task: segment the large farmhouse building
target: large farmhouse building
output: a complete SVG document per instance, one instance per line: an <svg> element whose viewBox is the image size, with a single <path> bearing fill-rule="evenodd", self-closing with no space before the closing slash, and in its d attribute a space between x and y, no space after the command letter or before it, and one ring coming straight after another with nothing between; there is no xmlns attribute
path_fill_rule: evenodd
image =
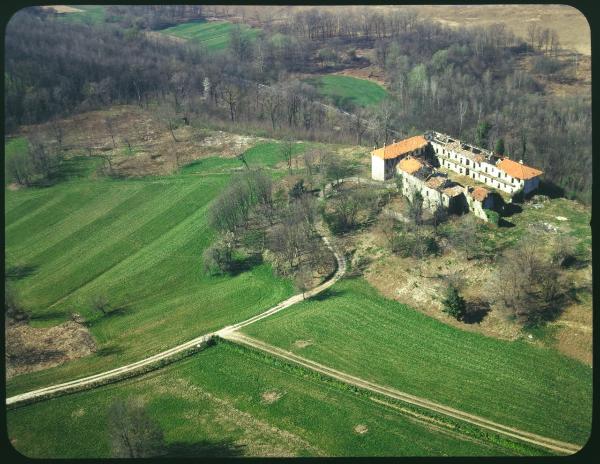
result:
<svg viewBox="0 0 600 464"><path fill-rule="evenodd" d="M419 155L423 154L424 150L429 144L423 136L416 136L401 141L388 146L384 146L371 152L372 167L372 179L383 181L393 177L397 163L403 158L409 155Z"/></svg>
<svg viewBox="0 0 600 464"><path fill-rule="evenodd" d="M437 132L431 132L423 136L415 136L371 151L372 169L373 180L386 181L396 176L402 178L402 193L411 200L418 191L421 195L424 207L433 211L441 207L457 213L469 211L487 221L486 210L498 209L503 201L501 195L512 196L521 190L525 195L538 188L542 171L533 168L486 150L473 146ZM457 173L463 183L472 179L476 185L464 185L450 179L445 171Z"/></svg>
<svg viewBox="0 0 600 464"><path fill-rule="evenodd" d="M525 195L537 189L542 171L524 165L522 161L516 162L508 158L497 155L490 151L485 150L451 138L441 133L432 132L431 145L440 165L460 174L464 175L496 189L503 191L512 195L522 189Z"/></svg>

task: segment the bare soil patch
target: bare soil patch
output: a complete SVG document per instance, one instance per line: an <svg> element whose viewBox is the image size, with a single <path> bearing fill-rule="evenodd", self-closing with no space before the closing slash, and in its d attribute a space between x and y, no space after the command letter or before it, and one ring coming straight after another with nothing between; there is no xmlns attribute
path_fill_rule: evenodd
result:
<svg viewBox="0 0 600 464"><path fill-rule="evenodd" d="M8 379L19 374L41 370L56 366L70 360L86 356L96 351L95 341L85 326L72 321L69 321L56 326L47 328L36 328L24 323L14 325L7 323L5 331L6 337L6 375Z"/></svg>
<svg viewBox="0 0 600 464"><path fill-rule="evenodd" d="M555 29L559 35L559 39L563 47L576 50L587 55L591 55L591 37L589 25L584 15L571 6L555 4L557 5L424 5L407 7L395 6L378 7L384 9L394 8L409 9L415 11L422 17L428 18L451 27L460 27L484 26L496 23L503 23L518 36L523 38L527 37L527 28L530 23L534 22L541 27Z"/></svg>
<svg viewBox="0 0 600 464"><path fill-rule="evenodd" d="M311 345L313 345L313 341L311 340L296 340L294 343L294 347L301 349L305 348Z"/></svg>
<svg viewBox="0 0 600 464"><path fill-rule="evenodd" d="M264 403L269 404L270 404L274 403L280 399L283 395L281 392L275 391L266 391L261 394L261 397Z"/></svg>
<svg viewBox="0 0 600 464"><path fill-rule="evenodd" d="M355 426L353 430L357 433L361 435L363 435L367 433L368 432L368 428L366 425L362 424L359 424Z"/></svg>
<svg viewBox="0 0 600 464"><path fill-rule="evenodd" d="M47 10L52 10L56 12L57 13L77 13L85 11L83 10L65 5L53 5L51 6L43 6L40 8Z"/></svg>
<svg viewBox="0 0 600 464"><path fill-rule="evenodd" d="M564 69L556 76L545 76L537 74L533 71L534 55L524 55L518 60L516 68L524 70L533 75L536 80L543 86L548 94L559 96L591 95L591 57L586 55L579 56L576 67L572 54L568 53L561 53L556 58L559 62L563 63ZM560 77L561 73L566 77Z"/></svg>
<svg viewBox="0 0 600 464"><path fill-rule="evenodd" d="M174 130L175 139L169 130L166 122L152 108L146 109L132 105L123 105L104 110L84 112L58 121L64 135L63 143L67 156L84 156L110 157L115 176L129 177L170 174L182 166L204 157L213 156L234 157L265 139L219 131L211 131L182 124ZM24 126L19 133L24 136L39 134L50 144L55 144L54 132L51 123L36 125ZM106 160L103 169L107 169L108 165Z"/></svg>

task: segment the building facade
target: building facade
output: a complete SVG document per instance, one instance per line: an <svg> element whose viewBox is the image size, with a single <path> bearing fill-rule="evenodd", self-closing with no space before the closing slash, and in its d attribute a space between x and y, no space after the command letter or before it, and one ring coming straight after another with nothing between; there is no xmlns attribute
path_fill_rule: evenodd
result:
<svg viewBox="0 0 600 464"><path fill-rule="evenodd" d="M512 195L520 191L527 195L539 187L541 171L510 159L460 141L438 132L429 132L426 137L417 136L371 151L372 179L383 181L391 179L395 176L402 178L402 194L412 201L417 191L421 193L424 208L433 211L443 206L452 212L460 213L468 211L487 221L486 209L498 209L503 201L496 190ZM428 161L428 155L438 166L481 183L479 187L465 186L451 180Z"/></svg>
<svg viewBox="0 0 600 464"><path fill-rule="evenodd" d="M395 174L395 167L401 159L407 156L418 156L424 154L424 150L429 144L423 136L416 136L401 141L388 146L384 146L371 152L372 171L372 179L381 181L385 181L393 178Z"/></svg>

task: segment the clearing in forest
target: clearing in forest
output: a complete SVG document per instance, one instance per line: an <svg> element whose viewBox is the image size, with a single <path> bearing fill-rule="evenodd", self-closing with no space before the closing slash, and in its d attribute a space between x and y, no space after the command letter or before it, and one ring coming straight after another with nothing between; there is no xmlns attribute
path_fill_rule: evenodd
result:
<svg viewBox="0 0 600 464"><path fill-rule="evenodd" d="M162 33L185 39L203 45L209 51L219 51L225 49L229 44L231 32L236 25L227 21L194 21L177 25L160 31ZM241 23L239 26L243 37L250 39L255 38L259 31Z"/></svg>
<svg viewBox="0 0 600 464"><path fill-rule="evenodd" d="M365 107L376 105L386 98L387 92L382 86L369 80L342 75L326 75L318 77L306 79L306 82L314 86L320 95L331 99L335 105L348 110L350 106Z"/></svg>

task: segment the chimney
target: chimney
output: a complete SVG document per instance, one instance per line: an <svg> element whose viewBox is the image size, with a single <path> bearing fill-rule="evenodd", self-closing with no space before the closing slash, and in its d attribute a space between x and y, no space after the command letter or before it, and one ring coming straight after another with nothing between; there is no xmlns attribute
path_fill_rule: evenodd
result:
<svg viewBox="0 0 600 464"><path fill-rule="evenodd" d="M523 164L523 160L521 158L519 161L520 164Z"/></svg>

